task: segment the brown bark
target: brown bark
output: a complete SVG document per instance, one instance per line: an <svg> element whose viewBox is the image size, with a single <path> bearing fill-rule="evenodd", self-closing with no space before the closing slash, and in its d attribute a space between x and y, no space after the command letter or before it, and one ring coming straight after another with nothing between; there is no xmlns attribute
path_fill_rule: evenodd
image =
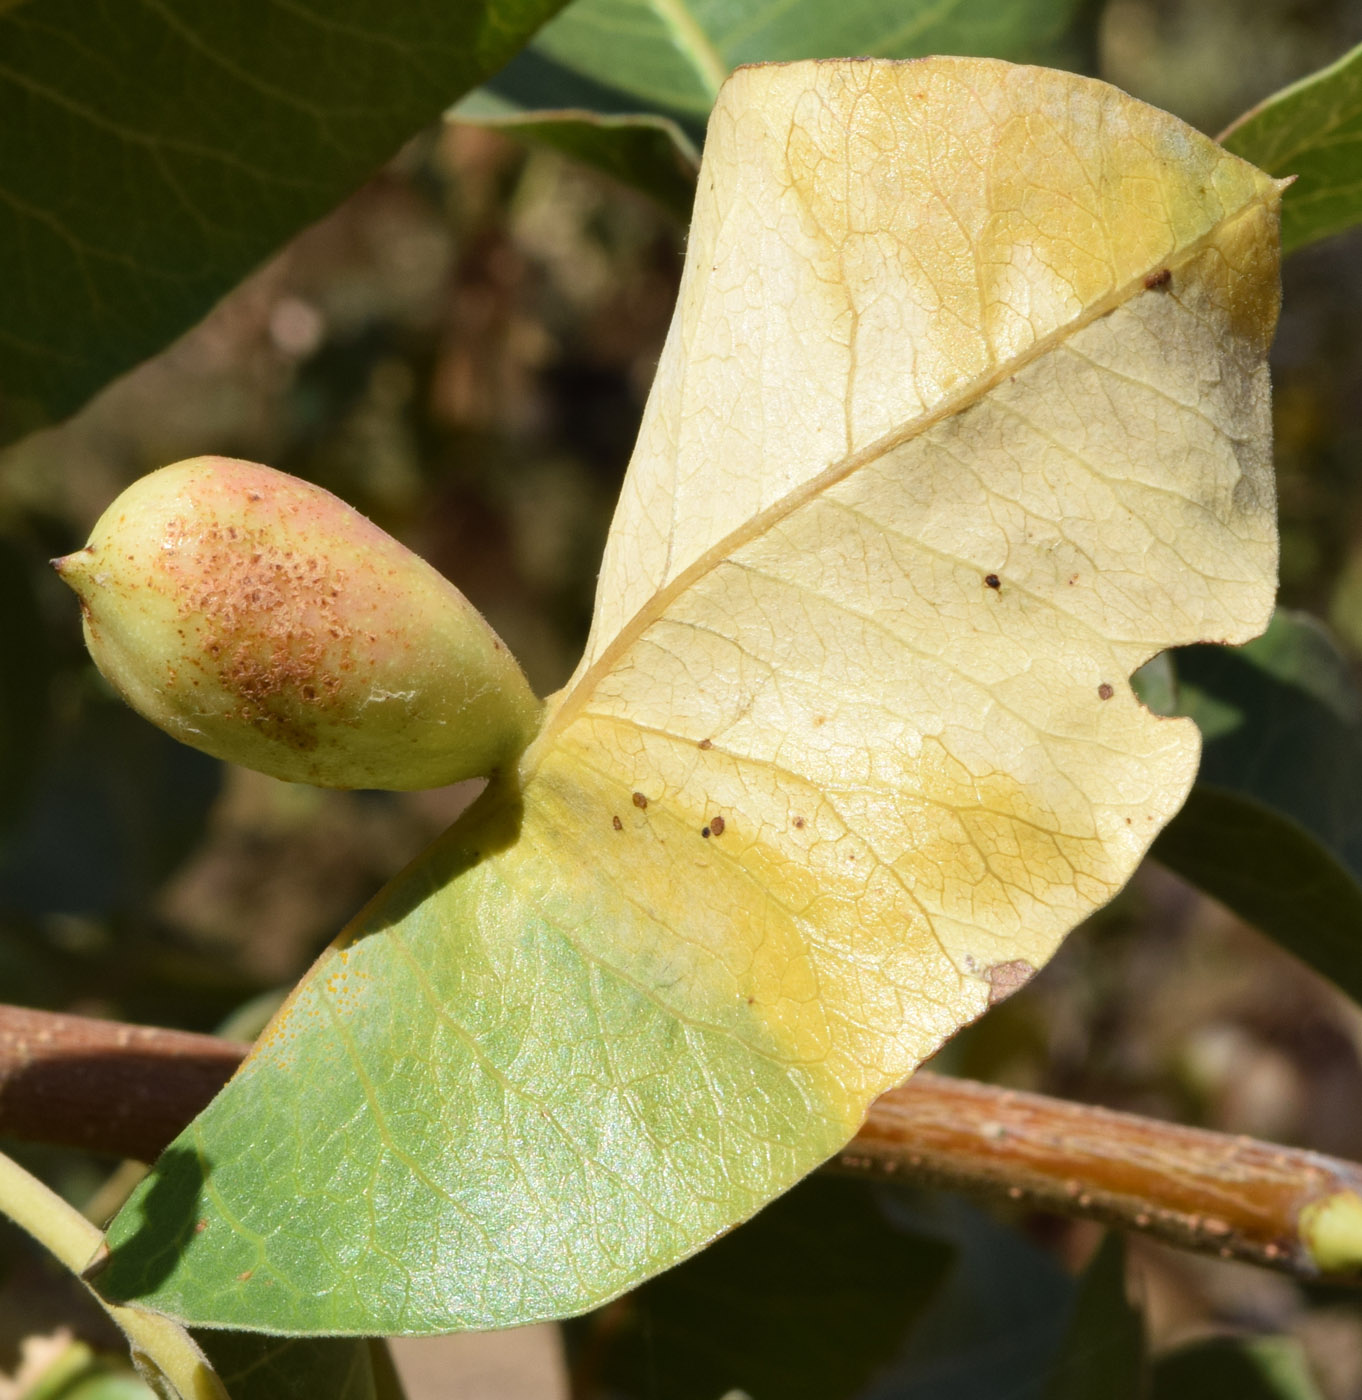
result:
<svg viewBox="0 0 1362 1400"><path fill-rule="evenodd" d="M1183 1249L1258 1263L1305 1279L1353 1277L1359 1265L1324 1269L1301 1231L1301 1212L1352 1192L1362 1212L1362 1167L1331 1156L1077 1103L922 1072L872 1105L865 1127L832 1164L841 1171L964 1190L1139 1232Z"/></svg>
<svg viewBox="0 0 1362 1400"><path fill-rule="evenodd" d="M0 1136L107 1152L115 1156L151 1161L201 1109L228 1079L249 1047L213 1037L0 1005Z"/></svg>

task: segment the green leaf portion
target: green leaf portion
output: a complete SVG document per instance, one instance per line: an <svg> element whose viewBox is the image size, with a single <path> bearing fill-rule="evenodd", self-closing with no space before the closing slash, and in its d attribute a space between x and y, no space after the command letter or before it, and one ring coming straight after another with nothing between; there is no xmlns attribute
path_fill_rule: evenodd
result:
<svg viewBox="0 0 1362 1400"><path fill-rule="evenodd" d="M1004 6L979 0L905 0L888 7L879 0L844 0L838 4L801 0L774 5L770 0L578 0L537 36L533 51L579 79L628 95L648 110L662 110L703 122L725 75L740 64L850 55L900 58L947 52L1024 61L1054 61L1064 46L1077 5L1073 0L1025 0Z"/></svg>
<svg viewBox="0 0 1362 1400"><path fill-rule="evenodd" d="M246 1332L200 1331L196 1336L233 1400L313 1400L324 1395L329 1400L403 1400L403 1393L382 1339L292 1338L284 1339Z"/></svg>
<svg viewBox="0 0 1362 1400"><path fill-rule="evenodd" d="M562 846L564 813L547 801L522 809L515 794L492 790L360 917L344 946L328 950L227 1089L167 1152L109 1229L113 1258L100 1289L201 1323L277 1333L416 1334L501 1326L570 1314L608 1299L744 1218L839 1147L855 1128L838 1106L841 1090L823 1065L795 1062L755 1011L722 1012L681 983L692 1014L678 1014L647 948L609 950L609 932L630 926L629 890L603 893L587 865L548 853Z"/></svg>
<svg viewBox="0 0 1362 1400"><path fill-rule="evenodd" d="M1128 1299L1125 1284L1125 1252L1123 1236L1109 1233L1081 1278L1068 1333L1054 1360L1045 1400L1141 1400L1146 1391L1144 1326L1142 1314Z"/></svg>
<svg viewBox="0 0 1362 1400"><path fill-rule="evenodd" d="M114 1364L109 1358L98 1356L85 1342L73 1341L30 1388L25 1390L23 1400L155 1400L152 1390L129 1369L125 1358Z"/></svg>
<svg viewBox="0 0 1362 1400"><path fill-rule="evenodd" d="M28 810L0 848L0 898L6 906L36 916L57 912L101 917L142 902L195 845L221 782L221 765L154 730L103 687L91 668L78 712L57 725Z"/></svg>
<svg viewBox="0 0 1362 1400"><path fill-rule="evenodd" d="M533 44L478 93L450 113L453 119L483 122L492 111L523 139L550 145L634 187L684 218L689 216L695 176L693 152L722 79L740 64L857 54L895 58L957 53L1067 66L1076 59L1075 27L1082 0L1017 0L1005 7L983 0L904 0L888 7L879 0L786 0L660 0L578 0L543 29ZM505 117L522 112L524 125L511 126Z"/></svg>
<svg viewBox="0 0 1362 1400"><path fill-rule="evenodd" d="M758 1400L809 1392L881 1400L1042 1400L1072 1316L1078 1287L1047 1253L957 1196L878 1188L815 1177L711 1250L566 1330L576 1374L622 1400L659 1400L670 1393L717 1398L727 1392L717 1375L751 1378L733 1383ZM854 1317L850 1301L863 1286L855 1271L855 1260L882 1285L868 1302L869 1318ZM869 1384L855 1381L879 1344L887 1346L897 1328L896 1357L876 1367ZM742 1296L738 1277L760 1290L757 1297ZM784 1319L777 1343L785 1356L765 1343ZM726 1259L732 1271L704 1272ZM910 1306L930 1289L930 1302Z"/></svg>
<svg viewBox="0 0 1362 1400"><path fill-rule="evenodd" d="M1179 712L1195 718L1204 735L1205 747L1198 782L1185 806L1155 841L1153 855L1266 932L1353 997L1362 1001L1362 707L1346 663L1321 625L1307 615L1279 610L1265 635L1241 648L1194 646L1176 652Z"/></svg>
<svg viewBox="0 0 1362 1400"><path fill-rule="evenodd" d="M673 119L653 114L602 114L587 110L521 111L488 91L473 93L450 114L452 120L496 128L530 143L556 150L642 193L683 224L690 218L700 157L686 132Z"/></svg>
<svg viewBox="0 0 1362 1400"><path fill-rule="evenodd" d="M1362 220L1362 44L1326 68L1283 89L1241 117L1222 134L1221 141L1232 152L1279 177L1296 176L1296 182L1283 200L1281 233L1284 253L1346 229Z"/></svg>
<svg viewBox="0 0 1362 1400"><path fill-rule="evenodd" d="M780 1397L784 1400L846 1400L894 1356L940 1286L955 1255L950 1245L907 1229L888 1218L864 1184L823 1177L808 1180L702 1254L640 1288L617 1307L587 1321L578 1345L592 1353L606 1352L600 1375L610 1393L642 1400L691 1400L739 1389L754 1397Z"/></svg>
<svg viewBox="0 0 1362 1400"><path fill-rule="evenodd" d="M232 285L289 236L333 207L417 130L508 59L563 0L471 0L427 6L344 0L316 9L272 0L205 6L189 0L114 8L71 0L33 0L0 13L0 128L12 138L0 143L0 259L7 293L0 300L0 380L8 394L41 400L50 414L61 414L196 321Z"/></svg>
<svg viewBox="0 0 1362 1400"><path fill-rule="evenodd" d="M1015 1231L956 1196L892 1191L881 1198L892 1219L917 1232L949 1241L956 1251L956 1265L918 1323L900 1359L868 1394L867 1400L999 1400L1040 1400L1072 1311L1076 1289L1074 1281L1049 1255Z"/></svg>
<svg viewBox="0 0 1362 1400"><path fill-rule="evenodd" d="M1301 1345L1292 1338L1271 1336L1251 1339L1221 1337L1186 1345L1159 1359L1152 1372L1151 1400L1322 1400L1322 1394L1311 1375Z"/></svg>
<svg viewBox="0 0 1362 1400"><path fill-rule="evenodd" d="M33 788L43 748L42 738L47 728L50 664L44 625L34 588L31 560L19 546L0 535L0 848L27 804Z"/></svg>
<svg viewBox="0 0 1362 1400"><path fill-rule="evenodd" d="M93 1372L57 1390L30 1393L24 1400L155 1400L153 1392L136 1377L109 1371L103 1373Z"/></svg>

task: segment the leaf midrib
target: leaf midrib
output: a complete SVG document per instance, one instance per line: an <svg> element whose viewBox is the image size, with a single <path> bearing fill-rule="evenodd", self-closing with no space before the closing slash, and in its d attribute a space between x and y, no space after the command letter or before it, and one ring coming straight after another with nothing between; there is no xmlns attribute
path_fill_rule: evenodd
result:
<svg viewBox="0 0 1362 1400"><path fill-rule="evenodd" d="M691 12L686 0L649 0L650 4L670 33L678 48L690 62L698 79L712 103L729 74L729 67L698 20Z"/></svg>
<svg viewBox="0 0 1362 1400"><path fill-rule="evenodd" d="M616 633L593 664L547 701L545 725L523 754L519 769L522 785L527 787L558 734L570 727L592 695L599 680L612 672L618 659L667 611L674 600L745 545L767 533L775 525L857 471L986 398L996 388L1138 294L1146 292L1145 277L1157 269L1175 270L1187 264L1235 223L1280 199L1281 181L1273 191L1259 193L1231 213L1223 216L1173 257L1156 261L1018 354L999 363L988 375L970 381L940 402L936 408L884 434L864 448L840 458L723 537L655 593Z"/></svg>

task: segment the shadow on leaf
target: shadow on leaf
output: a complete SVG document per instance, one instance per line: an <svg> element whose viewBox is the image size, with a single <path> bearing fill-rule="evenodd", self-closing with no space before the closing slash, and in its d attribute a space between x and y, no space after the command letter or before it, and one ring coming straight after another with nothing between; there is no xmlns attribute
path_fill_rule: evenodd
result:
<svg viewBox="0 0 1362 1400"><path fill-rule="evenodd" d="M183 1254L200 1234L201 1207L212 1165L188 1147L174 1143L160 1158L149 1189L136 1197L137 1229L111 1253L107 1266L91 1281L100 1293L117 1301L132 1301L153 1291L171 1275ZM205 1240L203 1247L212 1248L212 1242Z"/></svg>

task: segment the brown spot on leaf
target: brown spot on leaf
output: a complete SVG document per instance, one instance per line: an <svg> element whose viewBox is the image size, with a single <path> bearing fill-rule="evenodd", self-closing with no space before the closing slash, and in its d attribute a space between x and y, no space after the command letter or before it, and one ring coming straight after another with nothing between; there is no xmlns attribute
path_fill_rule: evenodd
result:
<svg viewBox="0 0 1362 1400"><path fill-rule="evenodd" d="M1027 961L1019 959L993 965L985 971L985 978L990 983L989 1004L994 1005L1008 997L1029 981L1036 969Z"/></svg>
<svg viewBox="0 0 1362 1400"><path fill-rule="evenodd" d="M612 823L614 831L623 831L623 824L620 817L617 814L612 817Z"/></svg>
<svg viewBox="0 0 1362 1400"><path fill-rule="evenodd" d="M699 741L698 747L702 750L708 750L713 747L712 742L708 737Z"/></svg>
<svg viewBox="0 0 1362 1400"><path fill-rule="evenodd" d="M717 815L710 821L710 829L713 835L717 837L723 834L726 825L725 820L722 815Z"/></svg>
<svg viewBox="0 0 1362 1400"><path fill-rule="evenodd" d="M632 795L633 805L641 810L645 810L648 806L648 799L642 792L636 791Z"/></svg>
<svg viewBox="0 0 1362 1400"><path fill-rule="evenodd" d="M801 816L795 816L793 819L793 826L797 829L803 830L806 824L805 819Z"/></svg>
<svg viewBox="0 0 1362 1400"><path fill-rule="evenodd" d="M1105 701L1113 697L1114 693L1114 689L1109 683L1103 682L1098 687L1097 691L1099 698Z"/></svg>

